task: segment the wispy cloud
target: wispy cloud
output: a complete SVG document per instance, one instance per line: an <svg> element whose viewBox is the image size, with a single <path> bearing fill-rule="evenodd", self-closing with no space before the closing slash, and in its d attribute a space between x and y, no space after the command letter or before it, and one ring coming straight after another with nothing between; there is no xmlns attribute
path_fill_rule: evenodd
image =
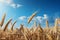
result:
<svg viewBox="0 0 60 40"><path fill-rule="evenodd" d="M21 16L20 15L19 20L24 20L28 17L24 16Z"/></svg>
<svg viewBox="0 0 60 40"><path fill-rule="evenodd" d="M47 13L46 15L45 13L43 18L46 19L48 18Z"/></svg>
<svg viewBox="0 0 60 40"><path fill-rule="evenodd" d="M0 3L5 4L14 8L18 8L22 6L21 4L17 4L12 0L0 0Z"/></svg>
<svg viewBox="0 0 60 40"><path fill-rule="evenodd" d="M42 20L43 17L39 16L38 16L36 18L41 24Z"/></svg>
<svg viewBox="0 0 60 40"><path fill-rule="evenodd" d="M48 17L47 14L42 15L44 16L38 16L36 17L37 19L40 23L45 20L49 18Z"/></svg>
<svg viewBox="0 0 60 40"><path fill-rule="evenodd" d="M14 8L18 8L22 6L23 5L13 3L9 5Z"/></svg>

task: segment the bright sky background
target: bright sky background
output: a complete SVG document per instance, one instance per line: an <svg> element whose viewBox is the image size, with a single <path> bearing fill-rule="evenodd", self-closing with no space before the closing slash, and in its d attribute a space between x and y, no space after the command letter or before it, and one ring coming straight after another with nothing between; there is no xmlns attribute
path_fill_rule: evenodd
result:
<svg viewBox="0 0 60 40"><path fill-rule="evenodd" d="M60 18L59 14L60 16L60 0L0 0L0 21L2 16L5 12L7 15L5 21L6 23L8 19L13 18L12 22L15 22L13 21L18 20L15 27L20 27L20 24L24 24L24 25L29 27L33 25L34 20L38 21L36 22L39 23L37 22L41 23L42 28L43 27L47 26L45 24L45 20L48 19L49 23L50 26L54 25L54 21L56 18ZM31 14L37 10L38 11L39 9L39 13L38 13L30 24L27 24L27 21L30 15L33 15Z"/></svg>

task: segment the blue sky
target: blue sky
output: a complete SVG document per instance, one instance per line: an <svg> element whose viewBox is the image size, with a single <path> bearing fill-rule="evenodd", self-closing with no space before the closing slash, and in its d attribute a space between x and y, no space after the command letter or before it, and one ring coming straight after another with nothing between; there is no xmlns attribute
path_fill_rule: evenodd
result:
<svg viewBox="0 0 60 40"><path fill-rule="evenodd" d="M48 19L49 23L51 26L54 25L54 21L56 18L60 18L59 14L60 15L60 0L0 0L0 17L2 17L3 14L6 13L7 14L6 19L5 19L6 21L5 22L10 18L13 18L12 22L16 20L18 20L16 24L16 27L19 27L20 26L20 24L24 24L26 26L30 27L31 25L33 25L34 20L36 20L37 21L37 23L40 22L42 27L45 27L45 20ZM27 24L27 21L30 15L32 15L32 13L34 13L35 11L39 11L39 13L35 16L34 20L30 24ZM1 20L1 18L0 19ZM38 20L38 21L37 21ZM29 26L28 25L29 25Z"/></svg>

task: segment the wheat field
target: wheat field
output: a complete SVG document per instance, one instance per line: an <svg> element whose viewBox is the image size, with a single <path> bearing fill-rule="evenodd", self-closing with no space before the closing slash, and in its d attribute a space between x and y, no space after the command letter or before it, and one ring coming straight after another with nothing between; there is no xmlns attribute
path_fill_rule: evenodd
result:
<svg viewBox="0 0 60 40"><path fill-rule="evenodd" d="M49 27L49 23L48 23L48 20L46 20L46 27L44 28L41 27L41 25L38 23L38 25L36 24L36 21L34 22L34 26L30 28L24 27L24 25L23 24L20 25L20 29L18 29L16 28L16 29L13 29L14 28L14 26L16 24L17 21L16 21L12 24L11 20L12 21L12 19L9 19L8 22L5 25L3 29L1 29L3 26L4 25L4 21L6 16L6 14L5 14L2 16L2 20L0 21L0 40L60 40L60 27L58 25L60 21L60 19L57 19L55 20L55 24L54 27ZM34 14L28 19L28 25L32 19L36 14ZM9 31L8 26L11 23L11 29ZM37 26L36 25L37 25Z"/></svg>

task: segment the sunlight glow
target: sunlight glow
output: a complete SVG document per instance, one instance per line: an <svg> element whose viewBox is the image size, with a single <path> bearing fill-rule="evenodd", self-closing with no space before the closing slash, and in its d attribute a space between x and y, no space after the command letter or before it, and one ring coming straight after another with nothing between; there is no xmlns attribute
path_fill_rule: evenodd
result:
<svg viewBox="0 0 60 40"><path fill-rule="evenodd" d="M4 3L4 0L0 0L0 3Z"/></svg>

